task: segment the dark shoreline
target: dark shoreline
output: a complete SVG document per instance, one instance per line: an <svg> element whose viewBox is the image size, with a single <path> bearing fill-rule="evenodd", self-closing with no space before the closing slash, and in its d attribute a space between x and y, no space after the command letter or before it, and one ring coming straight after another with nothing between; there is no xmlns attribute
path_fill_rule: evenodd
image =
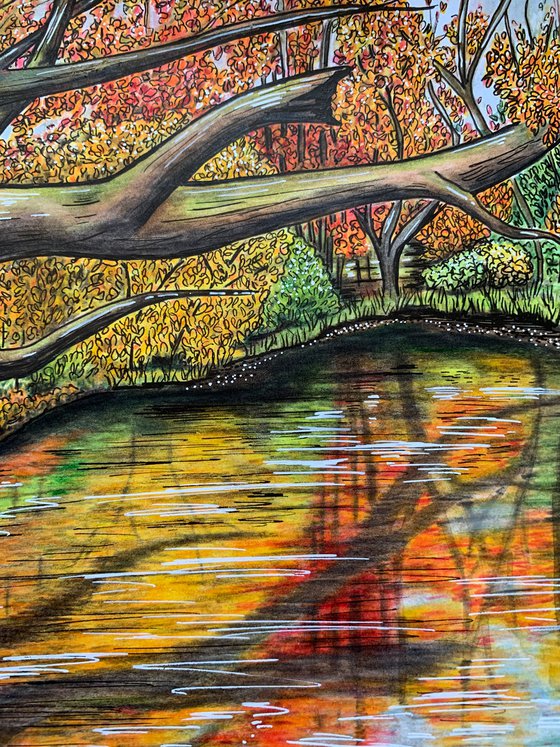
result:
<svg viewBox="0 0 560 747"><path fill-rule="evenodd" d="M184 384L149 385L141 390L163 390L172 391L179 386L182 391L209 391L215 387L225 387L234 386L240 380L246 382L248 377L252 378L255 367L263 365L287 353L324 343L337 338L393 325L415 325L447 334L464 335L505 341L510 340L517 344L528 345L554 352L560 353L560 328L507 317L480 318L472 317L465 321L442 314L427 311L425 317L421 313L403 314L381 318L374 318L345 323L325 329L321 334L309 341L280 350L274 350L244 359L228 367L201 380Z"/></svg>
<svg viewBox="0 0 560 747"><path fill-rule="evenodd" d="M466 320L460 320L444 314L426 310L425 314L419 311L380 318L374 318L345 323L327 328L315 338L306 342L282 349L278 349L245 358L199 380L185 383L171 383L151 384L138 387L120 387L115 389L83 391L76 394L71 400L38 415L25 418L13 428L0 434L0 447L9 450L16 447L21 438L33 438L32 428L45 424L57 413L63 412L65 417L71 417L72 409L88 399L88 404L97 400L104 405L108 405L111 399L133 394L139 396L160 392L166 394L228 392L248 384L256 375L255 371L286 354L292 354L298 350L326 343L336 339L394 325L412 325L446 334L504 341L511 341L518 345L527 345L560 354L560 329L531 321L505 317L471 317Z"/></svg>

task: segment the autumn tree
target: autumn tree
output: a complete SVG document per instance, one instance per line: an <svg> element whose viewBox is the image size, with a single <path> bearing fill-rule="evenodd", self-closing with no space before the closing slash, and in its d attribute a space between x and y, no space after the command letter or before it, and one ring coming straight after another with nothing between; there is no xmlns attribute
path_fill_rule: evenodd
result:
<svg viewBox="0 0 560 747"><path fill-rule="evenodd" d="M541 35L534 35L531 26L529 3L525 3L524 18L520 21L512 20L512 0L499 0L491 12L469 0L459 0L456 12L438 35L438 28L432 29L432 60L437 74L436 93L458 138L471 139L470 126L477 136L486 137L508 123L522 121L523 117L506 115L513 111L507 100L520 95L527 84L520 74L519 59L527 55L522 51L531 48L533 73L546 62L547 47L557 20L552 12L545 14L543 22L546 29ZM442 216L430 227L435 238L449 233L449 225L458 222L462 230L454 234L478 238L488 234L486 227L457 216L456 211L447 207ZM520 184L517 174L509 182L513 200L524 224L529 227L535 224L535 218ZM511 198L503 191L506 185L501 186L502 193L488 194L489 201L499 209L500 217L509 220ZM498 107L481 96L481 81L491 88L495 78L497 83L494 90L500 98ZM544 260L540 245L536 241L535 248L537 261L536 274L538 282L543 280ZM553 94L550 89L540 91L541 106L554 106L557 90ZM447 7L447 3L440 3L440 7ZM508 80L509 88L502 84ZM543 37L549 40L542 44ZM537 36L542 40L537 43Z"/></svg>
<svg viewBox="0 0 560 747"><path fill-rule="evenodd" d="M2 229L1 261L7 262L36 257L54 257L135 260L176 259L205 255L225 244L365 205L393 203L382 225L393 242L417 216L403 207L410 200L421 213L436 202L454 205L505 237L537 240L550 237L544 230L514 227L486 209L476 196L538 161L557 139L556 127L547 125L535 131L520 123L465 146L447 143L442 122L435 139L421 145L399 135L400 118L426 116L424 98L413 113L405 100L412 95L398 54L407 55L406 40L390 39L395 49L384 76L385 91L375 93L377 60L371 51L371 70L354 72L345 66L311 68L309 47L305 73L293 68L281 49L298 35L292 30L318 23L330 40L334 24L345 18L392 12L413 19L414 8L390 2L373 6L329 6L272 13L265 2L251 6L254 17L246 22L223 11L214 27L207 3L183 3L177 16L167 3L159 3L157 23L138 3L131 3L133 36L120 22L115 4L110 28L104 24L98 3L54 0L39 25L27 5L22 6L23 20L13 24L10 40L0 59L0 107L9 138L15 137L20 162L44 166L29 175L17 170L15 153L6 154L5 167L16 172L0 190ZM282 174L200 181L194 177L211 158L249 132L279 124L340 126L330 103L343 79L342 97L357 79L367 83L369 74L380 109L371 113L394 126L385 147L388 158L304 169ZM70 344L104 325L119 310L111 306L91 317L72 320L35 354L38 366L61 350L61 339ZM48 176L63 152L80 156L63 182ZM16 371L30 353L24 346L4 360L4 376ZM128 134L117 158L102 160L103 147L111 148L117 128ZM123 314L166 298L132 293ZM87 121L107 135L99 153L91 152ZM134 124L140 116L150 136L135 148ZM39 122L48 146L35 153L32 136ZM84 123L82 139L73 137L71 124L78 119ZM270 47L277 45L279 64L271 60ZM20 38L25 23L31 33ZM339 61L355 64L350 55Z"/></svg>
<svg viewBox="0 0 560 747"><path fill-rule="evenodd" d="M429 59L417 51L417 45L422 46L425 24L421 14L410 11L393 17L383 14L361 20L353 19L345 24L347 32L337 50L336 59L342 64L355 63L352 74L342 84L337 109L342 123L337 144L339 152L344 151L344 164L401 162L440 150L453 144L446 124L429 98L428 91L431 70ZM355 246L360 241L359 228L371 244L379 263L383 293L397 296L399 292L399 271L401 256L405 247L436 213L439 203L437 199L419 200L398 199L391 203L368 204L353 211L356 229L349 233Z"/></svg>
<svg viewBox="0 0 560 747"><path fill-rule="evenodd" d="M442 37L436 34L440 10L435 13L436 27L430 26L420 12L379 13L374 16L357 16L345 19L339 24L335 39L327 40L335 62L352 66L352 72L341 84L335 102L335 114L342 124L339 128L314 125L301 130L304 126L273 128L273 136L264 139L263 151L280 172L403 160L453 145L469 142L481 134L490 134L490 127L481 133L465 101L457 93L460 81L451 89L442 78L438 56L442 54L451 60L456 43L453 30L458 16L452 17ZM486 226L463 211L436 200L399 201L392 204L382 203L335 215L326 224L335 254L358 260L372 246L378 260L384 292L394 294L399 292L398 274L401 255L408 242L416 237L436 255L469 245L491 233ZM496 21L480 11L468 14L469 50L482 54L483 46L489 44ZM491 188L480 197L484 205L503 221L512 219L513 186L507 183ZM321 248L326 240L324 226L317 220L311 227L310 240ZM478 63L473 58L469 72L472 109L483 119L480 105L474 98L474 71ZM314 54L307 53L307 59L322 59L323 36L316 32ZM289 64L299 70L305 61L289 59ZM311 33L307 40L306 49L314 42ZM480 39L487 32L487 41Z"/></svg>

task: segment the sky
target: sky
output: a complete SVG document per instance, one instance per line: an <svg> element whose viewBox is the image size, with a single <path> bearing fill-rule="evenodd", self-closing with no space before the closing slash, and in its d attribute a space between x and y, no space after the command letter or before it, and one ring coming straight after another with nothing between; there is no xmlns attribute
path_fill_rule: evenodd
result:
<svg viewBox="0 0 560 747"><path fill-rule="evenodd" d="M543 13L551 8L560 8L560 0L528 0L529 14L532 22L537 24ZM510 17L514 20L516 19L523 20L525 11L526 0L512 0ZM471 0L470 7L474 9L479 5L490 11L497 7L499 0ZM459 0L447 0L448 4L447 16L450 16L458 12ZM438 4L436 0L432 4Z"/></svg>

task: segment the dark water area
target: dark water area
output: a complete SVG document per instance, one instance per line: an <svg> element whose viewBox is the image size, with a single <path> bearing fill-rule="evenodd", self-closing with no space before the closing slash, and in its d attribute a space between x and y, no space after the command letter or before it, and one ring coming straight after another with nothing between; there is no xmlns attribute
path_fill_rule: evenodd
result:
<svg viewBox="0 0 560 747"><path fill-rule="evenodd" d="M530 346L429 332L417 326L397 325L287 353L250 372L254 375L232 391L121 393L71 406L39 421L2 448L0 476L0 744L20 746L173 747L233 746L384 747L556 746L560 744L560 371L557 355Z"/></svg>

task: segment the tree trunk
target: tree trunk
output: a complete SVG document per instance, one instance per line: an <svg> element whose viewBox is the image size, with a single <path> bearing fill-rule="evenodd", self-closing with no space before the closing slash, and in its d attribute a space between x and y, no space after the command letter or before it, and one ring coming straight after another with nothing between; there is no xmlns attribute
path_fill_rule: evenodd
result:
<svg viewBox="0 0 560 747"><path fill-rule="evenodd" d="M518 178L514 177L511 181L514 198L522 217L523 221L526 226L534 225L534 219L529 205L522 190ZM544 254L539 242L533 242L533 247L535 254L536 264L535 268L534 279L538 286L544 279L545 263Z"/></svg>
<svg viewBox="0 0 560 747"><path fill-rule="evenodd" d="M362 271L361 269L360 258L358 257L355 258L355 263L356 275L357 283L360 284L362 283Z"/></svg>
<svg viewBox="0 0 560 747"><path fill-rule="evenodd" d="M390 248L382 248L379 253L378 256L382 285L382 292L383 296L392 297L396 298L400 295L399 278L399 257L394 256Z"/></svg>

